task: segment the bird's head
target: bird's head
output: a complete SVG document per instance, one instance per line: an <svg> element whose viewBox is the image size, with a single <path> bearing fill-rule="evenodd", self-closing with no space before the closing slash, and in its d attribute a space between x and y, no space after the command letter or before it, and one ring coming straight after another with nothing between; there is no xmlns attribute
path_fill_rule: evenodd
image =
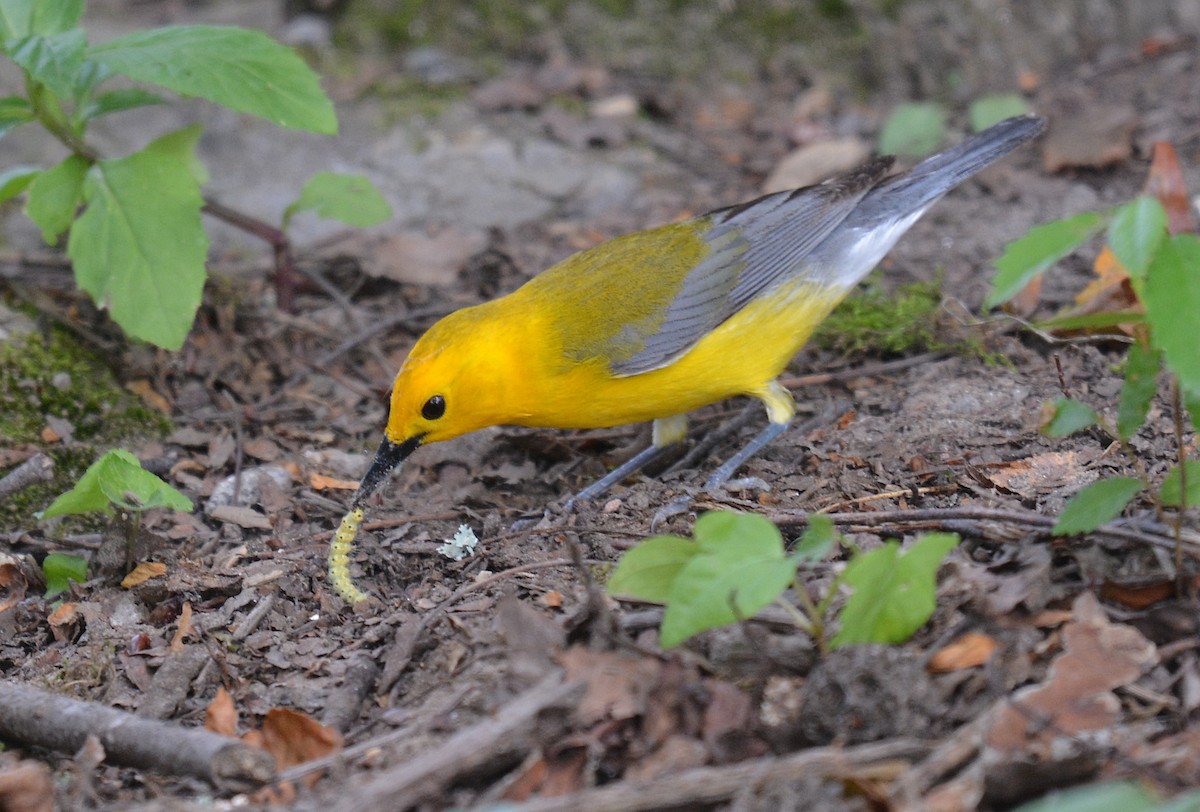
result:
<svg viewBox="0 0 1200 812"><path fill-rule="evenodd" d="M469 308L450 315L433 326L414 346L394 381L384 439L354 498L354 504L358 505L382 485L390 473L421 445L452 439L475 430L505 422L507 417L505 394L518 372L511 368L513 353L506 351L510 343L494 335L490 326L494 321L482 317L481 308Z"/></svg>

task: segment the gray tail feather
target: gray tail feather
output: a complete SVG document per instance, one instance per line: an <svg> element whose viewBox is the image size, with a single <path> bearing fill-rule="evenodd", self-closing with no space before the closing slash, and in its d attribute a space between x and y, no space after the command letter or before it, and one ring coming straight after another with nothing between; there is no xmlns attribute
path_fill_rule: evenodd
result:
<svg viewBox="0 0 1200 812"><path fill-rule="evenodd" d="M880 184L865 197L852 217L858 226L895 219L928 206L954 187L1037 136L1045 129L1045 120L1032 114L1006 119L968 138L954 147L925 159L908 172Z"/></svg>

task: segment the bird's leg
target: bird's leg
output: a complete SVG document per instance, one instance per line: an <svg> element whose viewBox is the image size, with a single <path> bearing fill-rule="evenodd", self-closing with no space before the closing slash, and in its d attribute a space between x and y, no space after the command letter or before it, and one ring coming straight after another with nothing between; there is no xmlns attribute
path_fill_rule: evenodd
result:
<svg viewBox="0 0 1200 812"><path fill-rule="evenodd" d="M712 490L727 482L746 461L768 444L786 432L795 413L795 405L790 393L777 381L771 381L762 391L755 393L767 408L769 424L741 449L717 468L706 480L704 490ZM651 532L655 532L658 526L669 518L687 511L693 496L686 494L672 500L656 512L651 522Z"/></svg>
<svg viewBox="0 0 1200 812"><path fill-rule="evenodd" d="M678 415L670 417L656 419L652 426L652 443L633 457L618 466L600 479L568 498L561 506L562 513L569 513L578 502L591 500L604 493L611 487L655 460L673 446L686 437L687 425L686 415ZM548 508L540 519L519 519L513 526L514 530L524 529L551 515Z"/></svg>

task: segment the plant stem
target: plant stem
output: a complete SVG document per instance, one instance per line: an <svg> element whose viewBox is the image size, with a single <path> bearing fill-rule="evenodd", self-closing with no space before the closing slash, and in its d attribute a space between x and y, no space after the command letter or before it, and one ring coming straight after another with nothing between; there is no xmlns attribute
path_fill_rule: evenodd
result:
<svg viewBox="0 0 1200 812"><path fill-rule="evenodd" d="M1174 435L1178 470L1180 474L1180 502L1172 522L1175 535L1175 562L1177 595L1182 598L1185 593L1185 585L1183 569L1183 520L1188 507L1187 498L1188 481L1186 464L1187 456L1184 444L1183 406L1179 379L1177 375L1171 374L1171 385Z"/></svg>

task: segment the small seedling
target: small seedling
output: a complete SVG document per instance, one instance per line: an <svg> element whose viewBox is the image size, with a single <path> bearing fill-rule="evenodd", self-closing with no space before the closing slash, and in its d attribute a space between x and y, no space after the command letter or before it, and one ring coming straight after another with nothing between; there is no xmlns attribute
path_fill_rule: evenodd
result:
<svg viewBox="0 0 1200 812"><path fill-rule="evenodd" d="M1095 262L1098 280L1080 295L1082 305L1034 326L1046 332L1081 331L1120 331L1132 342L1124 366L1125 378L1113 423L1092 406L1068 396L1049 404L1042 430L1047 436L1062 437L1095 426L1116 440L1138 471L1140 476L1103 479L1084 488L1068 502L1052 532L1058 535L1087 533L1119 516L1136 497L1145 493L1160 511L1175 507L1176 568L1182 564L1182 518L1189 505L1200 504L1200 461L1189 458L1184 437L1184 412L1190 412L1193 427L1200 425L1200 354L1195 349L1200 330L1200 240L1193 234L1181 232L1190 218L1178 168L1170 149L1161 144L1152 166L1149 187L1160 190L1157 196L1145 195L1109 211L1085 213L1038 226L1008 246L996 264L998 271L985 304L996 307L1009 301L1059 261L1104 231L1107 239ZM1150 405L1164 379L1172 404L1176 461L1156 487L1129 441L1145 426Z"/></svg>
<svg viewBox="0 0 1200 812"><path fill-rule="evenodd" d="M828 520L816 515L790 555L786 554L780 530L761 516L728 512L709 512L697 519L693 540L667 534L647 539L625 555L607 583L610 594L665 604L660 643L666 648L676 646L699 632L745 620L776 601L794 616L796 623L825 649L825 617L839 586L844 583L855 590L838 617L840 630L831 642L832 647L861 642L901 643L925 623L934 611L934 576L946 554L958 543L957 535L935 534L920 538L910 550L901 553L895 542L867 553L856 554L819 604L813 605L798 578L799 569L823 559L838 540ZM800 608L782 598L788 587L792 587Z"/></svg>
<svg viewBox="0 0 1200 812"><path fill-rule="evenodd" d="M157 476L143 468L137 458L128 451L118 449L109 451L88 468L73 488L57 497L46 510L35 515L40 519L100 512L110 516L124 516L127 555L132 552L139 528L142 515L148 509L163 508L190 512L194 506L189 499Z"/></svg>

